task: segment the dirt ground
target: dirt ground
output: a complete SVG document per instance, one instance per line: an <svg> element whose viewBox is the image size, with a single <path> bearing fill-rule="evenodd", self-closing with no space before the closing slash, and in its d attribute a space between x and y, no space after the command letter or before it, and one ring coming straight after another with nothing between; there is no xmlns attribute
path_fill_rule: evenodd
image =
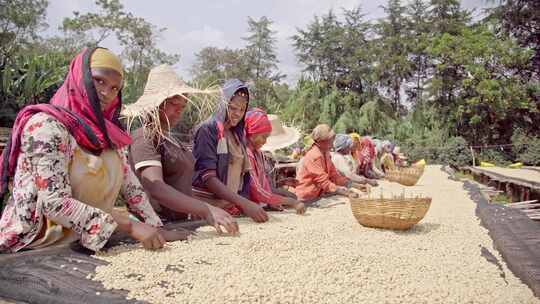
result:
<svg viewBox="0 0 540 304"><path fill-rule="evenodd" d="M105 253L100 253L97 257L111 263L106 266L99 266L93 279L100 281L108 288L128 290L131 297L154 303L540 303L531 290L510 272L499 254L493 247L493 242L475 215L475 205L461 182L453 181L437 166L428 166L419 183L413 187L403 187L394 183L384 182L372 191L372 195L421 195L433 197L432 205L425 218L409 231L399 232L368 228L359 225L352 215L347 198L329 198L322 204L323 208L310 208L304 217L288 212L271 214L270 223L256 224L247 219L239 219L242 234L238 237L219 236L209 227L200 228L198 236L188 242L175 242L160 251L150 252L133 245L116 247Z"/></svg>

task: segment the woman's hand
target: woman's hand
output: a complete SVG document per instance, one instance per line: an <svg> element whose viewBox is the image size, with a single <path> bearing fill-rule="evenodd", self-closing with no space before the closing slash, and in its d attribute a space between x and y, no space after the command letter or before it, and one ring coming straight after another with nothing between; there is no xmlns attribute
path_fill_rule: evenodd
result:
<svg viewBox="0 0 540 304"><path fill-rule="evenodd" d="M219 234L223 234L222 226L228 234L234 235L238 234L239 230L238 224L234 218L228 213L224 210L207 204L208 211L205 217L205 220L216 229Z"/></svg>
<svg viewBox="0 0 540 304"><path fill-rule="evenodd" d="M266 212L261 206L253 202L249 201L248 201L244 203L243 203L241 207L243 212L252 219L256 222L262 223L268 221L268 216Z"/></svg>
<svg viewBox="0 0 540 304"><path fill-rule="evenodd" d="M338 186L335 193L339 195L346 196L348 196L350 192L349 191L346 187Z"/></svg>
<svg viewBox="0 0 540 304"><path fill-rule="evenodd" d="M161 234L157 228L147 224L141 222L135 221L131 221L131 227L130 236L136 240L142 243L145 249L159 249L163 247L166 242L165 238Z"/></svg>
<svg viewBox="0 0 540 304"><path fill-rule="evenodd" d="M300 202L301 201L296 201L295 205L292 207L295 209L296 213L300 215L305 213L305 207L304 203Z"/></svg>
<svg viewBox="0 0 540 304"><path fill-rule="evenodd" d="M292 198L286 198L285 202L283 204L295 210L297 214L304 214L305 212L305 207L304 203L301 202Z"/></svg>

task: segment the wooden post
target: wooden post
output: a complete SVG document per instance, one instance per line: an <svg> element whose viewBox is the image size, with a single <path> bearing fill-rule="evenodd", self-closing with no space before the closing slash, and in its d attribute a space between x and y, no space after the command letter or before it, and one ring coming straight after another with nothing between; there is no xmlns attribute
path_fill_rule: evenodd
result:
<svg viewBox="0 0 540 304"><path fill-rule="evenodd" d="M474 150L472 146L470 146L470 150L472 155L473 165L474 168L476 165Z"/></svg>
<svg viewBox="0 0 540 304"><path fill-rule="evenodd" d="M506 186L506 194L509 198L510 199L510 203L513 203L514 201L514 194L513 187L511 183L507 183Z"/></svg>

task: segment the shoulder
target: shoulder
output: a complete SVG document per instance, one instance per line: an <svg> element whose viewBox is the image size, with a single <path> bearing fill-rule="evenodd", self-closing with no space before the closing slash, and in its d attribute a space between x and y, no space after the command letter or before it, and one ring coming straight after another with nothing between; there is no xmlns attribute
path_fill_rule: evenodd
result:
<svg viewBox="0 0 540 304"><path fill-rule="evenodd" d="M139 128L130 133L132 140L143 138L144 138L144 130L142 126L141 128Z"/></svg>
<svg viewBox="0 0 540 304"><path fill-rule="evenodd" d="M31 117L25 125L22 133L21 142L21 149L26 153L54 153L58 152L67 153L75 148L76 142L63 124L51 115L44 113L37 113Z"/></svg>
<svg viewBox="0 0 540 304"><path fill-rule="evenodd" d="M196 139L201 136L209 136L216 139L218 131L217 122L214 118L209 118L209 119L203 122L197 126L195 133L195 139Z"/></svg>
<svg viewBox="0 0 540 304"><path fill-rule="evenodd" d="M143 127L137 129L130 134L132 139L132 143L130 147L132 151L134 148L138 148L144 146L154 146L153 141L146 135L145 137L145 132Z"/></svg>
<svg viewBox="0 0 540 304"><path fill-rule="evenodd" d="M48 114L42 112L36 114L31 117L25 125L23 129L23 135L26 137L30 137L42 139L61 139L65 140L70 138L70 134L65 126L59 121L54 117Z"/></svg>
<svg viewBox="0 0 540 304"><path fill-rule="evenodd" d="M311 159L313 160L318 159L322 159L323 157L323 155L319 149L315 146L314 146L306 153L305 158L307 159Z"/></svg>

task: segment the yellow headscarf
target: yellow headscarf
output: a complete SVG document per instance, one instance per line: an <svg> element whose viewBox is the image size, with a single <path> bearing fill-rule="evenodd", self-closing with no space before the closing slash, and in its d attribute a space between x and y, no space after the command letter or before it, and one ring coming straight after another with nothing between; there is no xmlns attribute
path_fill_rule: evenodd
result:
<svg viewBox="0 0 540 304"><path fill-rule="evenodd" d="M90 68L107 68L112 69L118 72L123 78L123 68L119 58L113 53L107 49L101 48L96 48L92 54L90 60Z"/></svg>
<svg viewBox="0 0 540 304"><path fill-rule="evenodd" d="M355 139L360 140L361 138L361 136L357 133L351 133L349 134L352 139Z"/></svg>

